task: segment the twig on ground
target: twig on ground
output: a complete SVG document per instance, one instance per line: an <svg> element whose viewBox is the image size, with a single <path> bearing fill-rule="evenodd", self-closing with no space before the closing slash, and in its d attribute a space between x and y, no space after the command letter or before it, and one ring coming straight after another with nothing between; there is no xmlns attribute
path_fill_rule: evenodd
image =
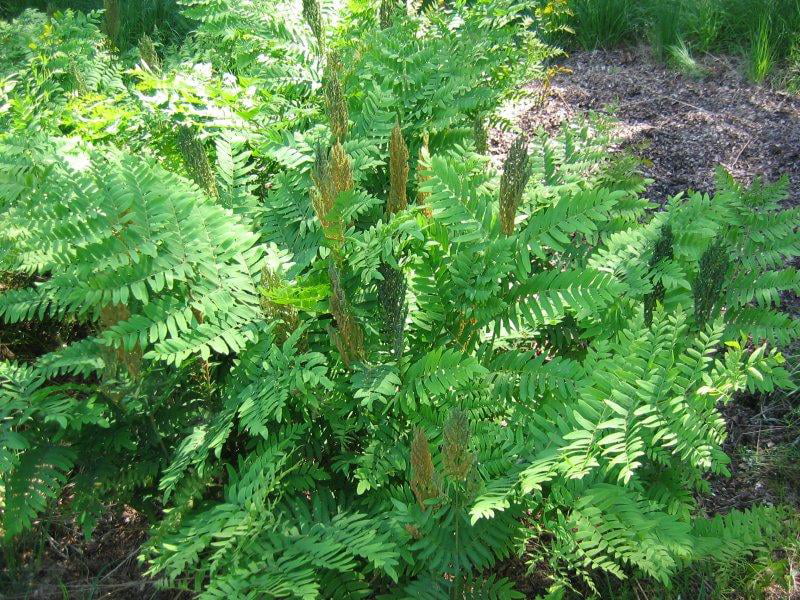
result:
<svg viewBox="0 0 800 600"><path fill-rule="evenodd" d="M738 162L741 156L744 151L750 144L753 138L749 137L747 141L742 147L737 154L734 160L731 164L729 168L732 170Z"/></svg>
<svg viewBox="0 0 800 600"><path fill-rule="evenodd" d="M670 100L677 103L681 104L698 111L712 116L716 116L716 114L708 110L694 105L674 97L675 96L659 95L664 99Z"/></svg>

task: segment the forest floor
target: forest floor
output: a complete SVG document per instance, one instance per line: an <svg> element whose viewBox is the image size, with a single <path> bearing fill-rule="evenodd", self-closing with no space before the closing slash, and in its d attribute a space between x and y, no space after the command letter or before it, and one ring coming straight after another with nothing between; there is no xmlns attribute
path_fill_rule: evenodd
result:
<svg viewBox="0 0 800 600"><path fill-rule="evenodd" d="M687 76L654 62L646 49L580 52L565 59L561 65L570 71L556 76L543 104L530 100L516 104L508 115L524 132L555 131L562 123L593 110L614 117L623 148L642 158L644 175L653 180L647 194L650 199L662 202L672 194L690 189L713 193L715 168L721 164L738 179L748 182L758 175L771 181L786 173L792 186L788 205L800 204L800 97L747 83L733 58L708 57L700 63L706 74L701 78ZM56 524L25 568L26 581L4 598L132 598L155 599L180 598L180 592L157 591L143 575L137 556L148 526L142 516L120 506L104 517L92 541L87 542L71 524ZM703 508L710 514L762 503L800 507L800 397L783 395L766 398L742 397L725 408L730 433L726 448L732 458L732 478L714 478L711 482L712 494L703 500ZM541 593L544 581L537 580L537 571L527 576L525 566L516 561L503 573L517 580L520 589ZM504 155L513 136L497 129L489 134L492 151L497 159ZM799 375L800 347L785 349L790 366ZM786 296L786 309L800 314L797 296Z"/></svg>

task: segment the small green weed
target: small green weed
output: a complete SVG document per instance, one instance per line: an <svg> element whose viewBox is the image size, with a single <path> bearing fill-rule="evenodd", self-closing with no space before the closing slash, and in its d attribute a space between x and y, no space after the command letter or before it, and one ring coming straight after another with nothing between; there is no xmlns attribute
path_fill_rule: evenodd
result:
<svg viewBox="0 0 800 600"><path fill-rule="evenodd" d="M688 75L695 77L702 77L706 72L693 56L689 47L683 39L679 39L677 43L668 47L668 59L670 64Z"/></svg>

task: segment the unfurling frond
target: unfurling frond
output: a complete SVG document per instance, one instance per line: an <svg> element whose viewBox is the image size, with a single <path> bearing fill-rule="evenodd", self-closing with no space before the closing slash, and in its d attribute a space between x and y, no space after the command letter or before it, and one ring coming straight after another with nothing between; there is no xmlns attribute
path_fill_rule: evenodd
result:
<svg viewBox="0 0 800 600"><path fill-rule="evenodd" d="M389 147L389 163L390 183L389 196L387 204L387 212L391 214L404 210L407 206L407 188L409 168L408 160L409 154L399 123L392 130Z"/></svg>
<svg viewBox="0 0 800 600"><path fill-rule="evenodd" d="M524 136L520 135L512 144L503 165L500 187L500 222L502 232L506 235L510 235L514 232L516 213L525 187L531 175L529 164L528 146Z"/></svg>
<svg viewBox="0 0 800 600"><path fill-rule="evenodd" d="M341 78L342 64L336 53L329 52L324 72L324 80L325 102L333 137L336 142L342 143L347 135L349 123L347 103L342 87Z"/></svg>
<svg viewBox="0 0 800 600"><path fill-rule="evenodd" d="M723 287L731 265L730 259L724 242L721 238L711 243L701 257L699 263L699 272L693 287L694 301L695 322L699 327L703 327L715 317L722 294Z"/></svg>
<svg viewBox="0 0 800 600"><path fill-rule="evenodd" d="M411 467L412 475L410 486L420 506L424 511L426 507L425 501L439 497L440 492L425 431L418 427L415 431L411 446Z"/></svg>

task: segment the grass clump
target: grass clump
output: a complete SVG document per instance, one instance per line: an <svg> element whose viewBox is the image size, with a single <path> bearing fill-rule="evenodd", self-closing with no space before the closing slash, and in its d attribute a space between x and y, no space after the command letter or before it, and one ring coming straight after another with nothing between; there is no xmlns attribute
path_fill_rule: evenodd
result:
<svg viewBox="0 0 800 600"><path fill-rule="evenodd" d="M634 3L629 0L574 0L571 7L573 13L575 40L579 46L585 49L606 48L629 42L633 39L635 31L634 24Z"/></svg>
<svg viewBox="0 0 800 600"><path fill-rule="evenodd" d="M748 71L750 76L756 83L762 83L773 70L775 66L775 59L774 36L772 32L771 19L767 16L762 16L751 36L750 41L750 48L747 56L748 62Z"/></svg>

